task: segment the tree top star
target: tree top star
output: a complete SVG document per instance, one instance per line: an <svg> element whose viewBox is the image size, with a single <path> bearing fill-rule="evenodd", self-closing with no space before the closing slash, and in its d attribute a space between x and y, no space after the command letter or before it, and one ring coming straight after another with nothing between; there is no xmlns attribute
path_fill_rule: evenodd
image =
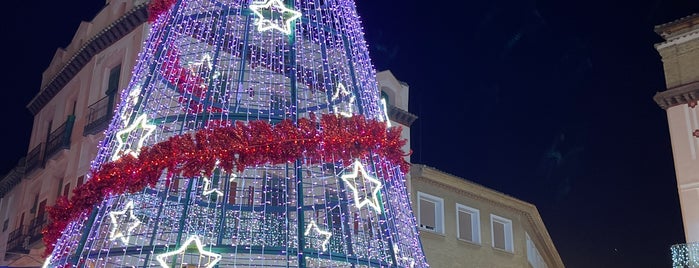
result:
<svg viewBox="0 0 699 268"><path fill-rule="evenodd" d="M189 246L190 244L194 242L200 255L206 256L215 259L206 264L205 268L212 268L221 260L222 256L218 254L211 252L205 250L198 236L195 235L190 237L184 242L180 248L174 251L161 254L157 255L156 258L161 267L168 268L172 268L166 263L165 258L166 258L180 254L183 254Z"/></svg>
<svg viewBox="0 0 699 268"><path fill-rule="evenodd" d="M258 27L258 31L263 32L272 29L278 30L288 35L291 33L291 24L297 19L301 17L302 13L286 7L281 0L267 0L263 3L251 4L250 8L254 14L258 17L256 24Z"/></svg>
<svg viewBox="0 0 699 268"><path fill-rule="evenodd" d="M342 175L341 178L353 192L355 204L358 208L368 205L380 214L382 211L379 201L378 195L383 184L378 180L368 175L364 167L359 160L355 160L352 173ZM364 191L365 195L363 199L360 196L360 185L364 186ZM371 185L373 185L373 189L371 189ZM358 178L360 182L358 184Z"/></svg>

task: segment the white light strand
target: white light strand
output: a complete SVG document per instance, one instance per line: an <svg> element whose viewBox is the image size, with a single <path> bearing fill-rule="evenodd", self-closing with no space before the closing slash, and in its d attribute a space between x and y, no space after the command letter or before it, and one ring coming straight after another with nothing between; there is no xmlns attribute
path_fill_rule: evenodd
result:
<svg viewBox="0 0 699 268"><path fill-rule="evenodd" d="M166 258L180 254L184 254L184 253L191 243L195 243L195 244L200 255L206 256L210 259L213 258L213 261L209 261L205 268L212 268L221 260L222 256L218 254L208 251L206 251L198 236L195 235L190 237L184 242L180 248L174 251L169 252L157 255L156 258L161 267L166 268L171 268L164 259Z"/></svg>
<svg viewBox="0 0 699 268"><path fill-rule="evenodd" d="M327 249L327 245L332 235L332 233L328 231L323 230L319 228L315 221L312 220L307 226L304 235L308 237L311 232L317 233L321 236L325 237L324 239L323 237L323 242L321 243L321 247L322 251L326 251Z"/></svg>
<svg viewBox="0 0 699 268"><path fill-rule="evenodd" d="M352 173L342 175L341 178L353 192L354 201L357 208L361 208L367 205L380 214L383 212L379 203L378 195L382 187L382 183L378 180L368 175L364 167L359 160L355 160ZM359 185L365 185L368 183L373 186L373 190L370 190L368 186L365 186L364 192L367 194L363 199L360 196L360 189ZM357 178L361 178L362 183L357 183Z"/></svg>
<svg viewBox="0 0 699 268"><path fill-rule="evenodd" d="M156 127L155 125L148 124L147 115L143 114L136 119L132 124L120 131L116 132L116 139L118 144L116 148L112 157L112 162L120 158L125 154L129 154L135 157L138 157L138 152L143 145L144 141L152 134ZM124 146L127 138L131 133L139 128L144 130L138 140L138 141L134 151L130 148L122 152Z"/></svg>

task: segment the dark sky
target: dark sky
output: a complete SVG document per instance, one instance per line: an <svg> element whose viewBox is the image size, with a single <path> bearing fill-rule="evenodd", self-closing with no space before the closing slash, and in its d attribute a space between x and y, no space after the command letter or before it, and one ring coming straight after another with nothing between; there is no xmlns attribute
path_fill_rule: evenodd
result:
<svg viewBox="0 0 699 268"><path fill-rule="evenodd" d="M630 1L576 0L566 1L544 0L446 1L444 5L428 1L357 0L375 66L379 71L388 69L411 86L410 111L420 117L412 127L413 162L427 165L492 188L536 205L561 256L567 267L670 267L669 246L684 241L670 142L665 112L652 101L653 94L665 88L661 60L653 45L661 40L652 27L699 11L699 0L646 0ZM43 70L47 67L56 49L68 45L81 20L90 20L105 3L100 0L69 2L68 1L10 1L1 19L5 49L2 77L5 104L0 106L7 121L2 140L7 144L0 160L0 174L5 174L27 151L32 119L25 106L38 91Z"/></svg>

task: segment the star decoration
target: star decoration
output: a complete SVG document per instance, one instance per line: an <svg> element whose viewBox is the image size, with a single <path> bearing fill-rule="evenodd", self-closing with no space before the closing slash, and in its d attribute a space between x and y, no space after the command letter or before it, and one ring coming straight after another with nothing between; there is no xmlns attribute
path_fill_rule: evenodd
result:
<svg viewBox="0 0 699 268"><path fill-rule="evenodd" d="M392 246L394 250L394 254L398 260L402 260L408 262L410 268L413 268L415 264L415 260L413 258L409 257L399 257L399 249L397 245Z"/></svg>
<svg viewBox="0 0 699 268"><path fill-rule="evenodd" d="M116 132L116 139L118 144L116 148L112 157L113 161L118 159L125 154L129 154L135 157L139 156L137 152L138 152L143 145L145 139L149 137L157 126L148 124L147 120L147 116L145 114L138 117L132 124L120 131ZM143 129L141 136L138 140L135 150L133 150L130 148L122 152L123 147L125 146L125 142L131 133L138 129Z"/></svg>
<svg viewBox="0 0 699 268"><path fill-rule="evenodd" d="M311 221L307 226L304 235L307 236L312 232L318 233L319 235L324 237L323 241L321 245L322 251L326 251L327 249L327 245L332 234L331 232L320 229L317 225L315 221Z"/></svg>
<svg viewBox="0 0 699 268"><path fill-rule="evenodd" d="M217 188L210 189L210 182L209 178L205 177L203 177L204 183L203 195L209 195L213 193L216 193L218 198L224 194Z"/></svg>
<svg viewBox="0 0 699 268"><path fill-rule="evenodd" d="M377 197L383 184L378 180L368 175L363 165L357 159L355 161L352 173L342 175L341 178L353 192L353 194L356 208L361 208L366 205L368 205L379 213L383 213ZM373 190L368 190L371 188L367 184L374 185ZM360 198L360 192L364 192L364 196ZM360 186L364 186L364 191L360 190Z"/></svg>
<svg viewBox="0 0 699 268"><path fill-rule="evenodd" d="M206 264L205 268L212 268L221 260L222 256L218 254L211 252L205 250L198 236L195 235L188 238L183 244L180 248L174 251L161 254L157 255L156 258L161 267L166 268L170 268L170 266L166 263L165 258L166 258L180 254L184 254L188 246L194 242L200 255L200 259L203 255L210 259L213 258L213 260Z"/></svg>
<svg viewBox="0 0 699 268"><path fill-rule="evenodd" d="M345 117L351 117L353 116L352 111L352 107L355 101L355 96L348 90L345 87L342 83L339 83L335 90L334 94L331 98L332 101L335 101L340 98L349 95L350 97L348 107L348 112L346 112L338 111L338 107L336 106L333 107L336 114L339 114Z"/></svg>
<svg viewBox="0 0 699 268"><path fill-rule="evenodd" d="M391 127L391 123L389 118L388 111L387 107L386 100L385 98L382 98L381 101L382 106L385 119L387 123L387 127Z"/></svg>
<svg viewBox="0 0 699 268"><path fill-rule="evenodd" d="M263 3L251 4L250 8L254 14L258 17L256 24L258 27L258 31L262 32L273 29L280 31L288 35L291 33L291 24L297 19L301 17L302 13L286 7L284 3L280 0L267 0Z"/></svg>
<svg viewBox="0 0 699 268"><path fill-rule="evenodd" d="M133 213L133 207L134 209L133 201L129 201L126 205L122 211L118 211L110 212L109 214L112 223L112 227L110 233L110 240L113 241L119 238L124 244L128 244L129 238L134 229L138 227L142 223ZM127 220L118 221L122 216L126 216ZM126 224L126 234L122 231L125 226Z"/></svg>
<svg viewBox="0 0 699 268"><path fill-rule="evenodd" d="M212 59L210 55L208 54L204 54L199 61L190 63L190 68L193 72L197 73L202 72L207 72L212 70L213 68ZM216 71L215 73L214 71L212 78L215 79L219 77L220 76L220 72Z"/></svg>

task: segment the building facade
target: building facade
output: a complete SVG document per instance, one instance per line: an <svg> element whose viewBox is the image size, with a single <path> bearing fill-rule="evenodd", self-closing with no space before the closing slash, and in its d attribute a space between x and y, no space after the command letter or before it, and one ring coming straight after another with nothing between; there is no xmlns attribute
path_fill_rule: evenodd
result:
<svg viewBox="0 0 699 268"><path fill-rule="evenodd" d="M148 32L146 0L110 0L91 22L82 22L71 43L65 49L58 49L43 75L40 90L27 106L35 118L27 155L19 161L18 165L0 180L0 220L2 224L0 235L0 267L39 267L42 263L43 244L41 230L47 223L47 207L54 205L58 197L71 195L73 190L84 182L115 107L121 98L120 93L129 83L131 72ZM421 221L421 238L431 267L564 267L535 206L425 166L415 165L411 173L406 175L414 211ZM408 112L409 86L399 80L389 71L377 72L377 79L386 103L388 115L392 124L403 126L402 136L408 140L404 150L410 152L410 126L418 117ZM430 211L425 205L441 198L442 210L434 209Z"/></svg>
<svg viewBox="0 0 699 268"><path fill-rule="evenodd" d="M523 267L544 268L565 267L535 206L528 203L476 184L466 180L424 165L414 165L411 170L413 204L421 232L420 236L429 263L434 267Z"/></svg>
<svg viewBox="0 0 699 268"><path fill-rule="evenodd" d="M668 23L656 26L655 30L665 41L654 45L662 59L666 84L666 89L656 94L654 99L658 105L666 111L675 167L678 190L686 240L686 244L680 244L673 246L673 259L676 267L699 267L699 119L699 108L697 104L699 97L699 13Z"/></svg>
<svg viewBox="0 0 699 268"><path fill-rule="evenodd" d="M91 22L81 22L71 42L66 48L57 50L50 64L43 74L40 90L27 106L34 118L27 156L0 183L0 220L3 224L3 230L0 234L0 266L19 267L40 267L44 248L41 231L47 223L47 207L54 205L58 196L70 196L73 189L82 184L98 149L98 144L104 137L103 133L120 98L119 93L129 82L130 73L147 33L147 11L145 1L115 0L107 3Z"/></svg>
<svg viewBox="0 0 699 268"><path fill-rule="evenodd" d="M410 173L407 177L413 210L418 220L422 244L429 264L433 267L484 267L493 268L518 267L526 268L565 267L535 206L531 204L424 165L413 164ZM403 129L403 138L410 140L410 126L418 117L408 112L409 85L400 81L389 71L377 72L377 79L389 106L389 116L393 124L399 124ZM405 153L410 152L409 141Z"/></svg>

